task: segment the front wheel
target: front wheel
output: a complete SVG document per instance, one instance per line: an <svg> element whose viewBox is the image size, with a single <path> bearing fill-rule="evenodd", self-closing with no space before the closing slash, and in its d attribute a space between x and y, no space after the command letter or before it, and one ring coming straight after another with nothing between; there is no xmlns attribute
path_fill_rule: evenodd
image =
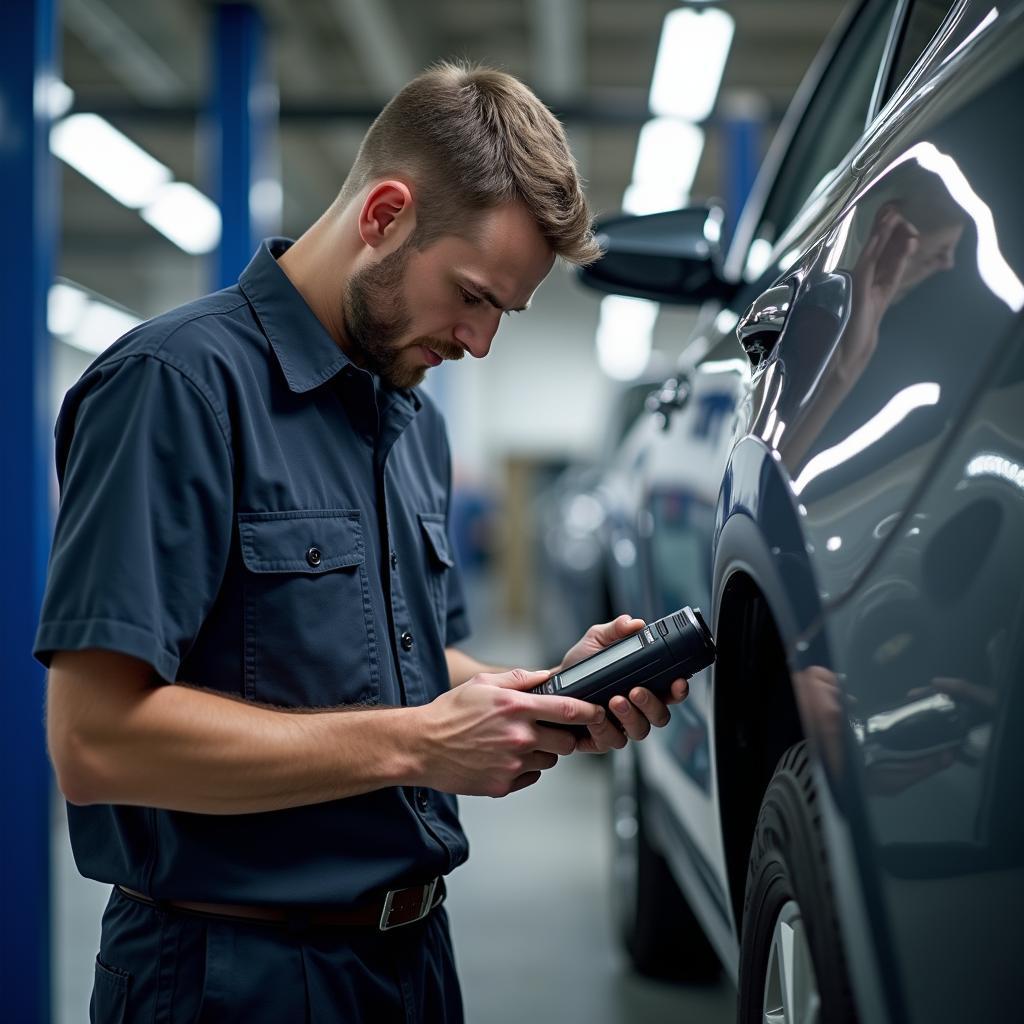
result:
<svg viewBox="0 0 1024 1024"><path fill-rule="evenodd" d="M844 955L835 913L822 834L817 795L805 742L792 746L781 759L763 799L753 841L746 888L740 961L739 1024L856 1024L857 1019L846 972Z"/></svg>

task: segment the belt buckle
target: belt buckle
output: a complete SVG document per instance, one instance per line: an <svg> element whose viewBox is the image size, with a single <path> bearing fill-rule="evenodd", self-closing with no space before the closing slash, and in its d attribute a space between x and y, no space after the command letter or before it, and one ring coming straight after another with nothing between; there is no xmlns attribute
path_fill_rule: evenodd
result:
<svg viewBox="0 0 1024 1024"><path fill-rule="evenodd" d="M425 885L402 889L387 891L378 927L381 932L417 922L423 919L433 907L434 897L439 880L436 878ZM422 889L423 894L419 909L415 916L409 917L392 923L391 918L393 911L401 912L404 908L394 908L395 897Z"/></svg>

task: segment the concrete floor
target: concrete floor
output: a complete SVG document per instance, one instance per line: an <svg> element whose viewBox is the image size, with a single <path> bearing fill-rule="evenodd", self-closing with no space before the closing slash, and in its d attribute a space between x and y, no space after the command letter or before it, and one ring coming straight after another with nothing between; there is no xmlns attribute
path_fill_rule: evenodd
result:
<svg viewBox="0 0 1024 1024"><path fill-rule="evenodd" d="M474 1024L520 1024L524 1021L599 1024L663 1024L685 1022L721 1024L735 1020L735 993L726 980L711 988L685 989L641 979L630 972L613 936L608 892L610 854L606 765L603 759L581 756L564 759L534 787L505 799L463 798L461 807L472 850L470 861L449 878L449 903L457 961L464 989L468 1020ZM63 803L54 802L54 1011L57 1024L81 1024L86 1021L101 915L109 890L78 875L71 856ZM507 664L537 665L529 634L505 630L482 634L469 648L480 657Z"/></svg>

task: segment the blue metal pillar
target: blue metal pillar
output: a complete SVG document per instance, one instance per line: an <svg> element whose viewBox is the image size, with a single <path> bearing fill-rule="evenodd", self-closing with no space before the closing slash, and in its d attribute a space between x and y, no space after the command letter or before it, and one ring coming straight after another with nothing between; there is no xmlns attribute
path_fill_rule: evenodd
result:
<svg viewBox="0 0 1024 1024"><path fill-rule="evenodd" d="M249 4L227 3L216 6L213 57L212 153L214 165L214 194L222 216L222 233L214 270L215 288L235 283L262 237L280 231L280 177L276 141L278 94L272 79L267 56L265 24L258 10Z"/></svg>
<svg viewBox="0 0 1024 1024"><path fill-rule="evenodd" d="M722 121L722 125L725 160L725 205L727 217L723 245L728 243L756 177L762 156L763 119L759 103L735 103L731 111L727 105Z"/></svg>
<svg viewBox="0 0 1024 1024"><path fill-rule="evenodd" d="M0 307L3 311L4 374L0 384L0 445L4 494L0 504L0 536L4 544L4 563L0 578L0 684L4 709L0 719L0 946L0 1014L5 1020L43 1024L50 1020L50 813L52 792L43 721L44 673L30 654L42 596L52 528L49 495L53 448L50 400L50 341L46 326L46 309L56 236L55 177L48 146L50 84L54 79L57 48L54 0L25 0L5 6L0 43L0 195L4 196L0 217L6 254L0 281Z"/></svg>

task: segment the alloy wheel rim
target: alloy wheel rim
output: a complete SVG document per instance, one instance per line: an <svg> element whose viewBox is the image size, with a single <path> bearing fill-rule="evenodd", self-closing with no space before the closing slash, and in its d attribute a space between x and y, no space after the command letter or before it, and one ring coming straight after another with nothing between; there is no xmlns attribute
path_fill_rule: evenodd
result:
<svg viewBox="0 0 1024 1024"><path fill-rule="evenodd" d="M763 1005L763 1024L818 1024L820 1019L821 1001L800 907L794 900L789 900L782 908L775 922L765 979Z"/></svg>

